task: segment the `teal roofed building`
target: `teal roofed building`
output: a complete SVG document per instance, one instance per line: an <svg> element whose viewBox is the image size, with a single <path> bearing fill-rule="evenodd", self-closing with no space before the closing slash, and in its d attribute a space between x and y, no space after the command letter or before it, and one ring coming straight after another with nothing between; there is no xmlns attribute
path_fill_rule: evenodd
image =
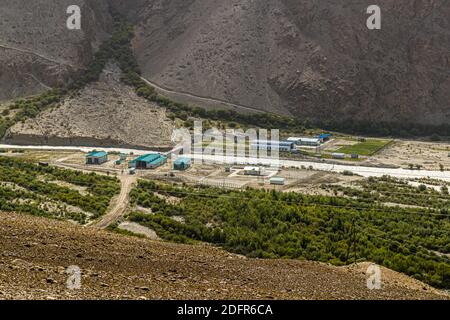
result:
<svg viewBox="0 0 450 320"><path fill-rule="evenodd" d="M167 163L167 158L163 156L160 154L148 154L139 157L129 162L129 167L133 167L137 169L154 169L163 165Z"/></svg>
<svg viewBox="0 0 450 320"><path fill-rule="evenodd" d="M136 168L136 162L134 158L132 161L131 159L128 163L128 167L131 168Z"/></svg>
<svg viewBox="0 0 450 320"><path fill-rule="evenodd" d="M103 151L95 151L88 153L86 156L86 164L91 165L99 165L104 163L108 161L108 153Z"/></svg>
<svg viewBox="0 0 450 320"><path fill-rule="evenodd" d="M173 163L173 169L176 170L183 171L188 169L191 165L191 159L186 157L179 157L181 158L177 158Z"/></svg>

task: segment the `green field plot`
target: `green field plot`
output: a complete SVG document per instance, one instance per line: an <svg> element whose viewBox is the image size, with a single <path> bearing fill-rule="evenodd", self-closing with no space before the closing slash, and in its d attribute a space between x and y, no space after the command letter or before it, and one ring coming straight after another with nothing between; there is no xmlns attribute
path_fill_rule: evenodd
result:
<svg viewBox="0 0 450 320"><path fill-rule="evenodd" d="M370 139L367 140L362 142L358 142L357 144L349 146L344 146L338 149L336 152L348 154L356 154L366 156L370 156L374 154L392 142L392 140Z"/></svg>

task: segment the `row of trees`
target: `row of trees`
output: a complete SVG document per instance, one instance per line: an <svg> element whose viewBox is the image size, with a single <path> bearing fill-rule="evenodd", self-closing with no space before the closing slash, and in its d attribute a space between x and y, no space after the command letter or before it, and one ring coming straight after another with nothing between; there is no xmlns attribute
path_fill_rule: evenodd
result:
<svg viewBox="0 0 450 320"><path fill-rule="evenodd" d="M359 181L357 187L353 187L338 185L324 185L323 188L333 191L336 194L341 193L349 197L356 197L367 201L391 203L402 205L411 205L429 208L433 209L437 212L444 213L448 213L450 208L450 197L447 186L443 185L439 191L434 188L428 188L425 184L421 184L416 187L401 179L386 176L378 178L372 177L366 180Z"/></svg>
<svg viewBox="0 0 450 320"><path fill-rule="evenodd" d="M92 214L94 218L104 214L108 207L112 197L120 191L120 186L119 182L116 178L85 173L51 167L44 167L28 162L10 158L0 157L0 181L7 182L25 189L27 193L21 193L14 190L17 194L15 199L28 199L39 200L39 202L52 201L58 203L63 203L77 207ZM59 180L79 186L86 187L88 194L82 194L76 189L58 184ZM23 211L19 207L17 211Z"/></svg>
<svg viewBox="0 0 450 320"><path fill-rule="evenodd" d="M251 189L243 191L228 191L204 187L199 189L157 184L153 182L141 181L131 195L134 203L151 208L154 214L150 215L137 212L132 213L128 219L152 228L162 237L169 240L186 242L193 241L204 241L219 245L230 251L246 255L250 257L307 259L328 262L338 265L369 260L415 277L438 287L450 288L450 259L444 256L438 256L432 252L450 253L450 216L432 216L425 210L382 207L364 199L352 199L341 197L307 196L296 193L269 192ZM154 193L180 198L180 204L169 203ZM175 215L184 217L184 223L171 218Z"/></svg>

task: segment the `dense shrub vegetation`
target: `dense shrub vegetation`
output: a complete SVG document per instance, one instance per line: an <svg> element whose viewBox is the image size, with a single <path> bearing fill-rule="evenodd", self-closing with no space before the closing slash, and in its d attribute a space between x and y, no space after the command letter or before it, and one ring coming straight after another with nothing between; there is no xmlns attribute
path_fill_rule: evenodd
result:
<svg viewBox="0 0 450 320"><path fill-rule="evenodd" d="M445 254L450 254L450 218L449 214L435 215L434 210L407 208L395 208L385 207L375 204L369 199L357 199L341 197L309 196L293 193L268 192L250 189L243 191L227 191L206 187L198 189L159 184L149 181L140 181L138 187L132 191L132 200L134 204L153 210L151 214L136 211L129 215L129 219L154 229L163 238L180 242L205 241L221 246L230 251L246 255L250 257L273 258L277 257L315 260L341 265L359 261L369 260L412 276L438 287L450 288L450 260ZM178 197L180 202L175 205L163 197ZM179 222L174 216L184 217L184 222Z"/></svg>
<svg viewBox="0 0 450 320"><path fill-rule="evenodd" d="M91 218L95 219L105 213L112 197L120 191L120 185L116 178L67 170L51 167L42 167L29 162L8 158L0 157L0 198L0 211L15 211L50 217L55 216L75 220L81 223L87 222L87 216L80 212L71 212L58 205L60 204L71 205L91 214ZM82 194L77 190L58 184L59 181L86 188L86 194ZM44 210L43 208L48 207L48 203L57 203L60 210Z"/></svg>
<svg viewBox="0 0 450 320"><path fill-rule="evenodd" d="M349 197L356 197L360 199L365 199L366 201L423 207L433 209L437 212L448 214L450 211L450 197L447 185L442 181L438 188L426 187L431 183L438 183L436 180L432 181L426 181L428 185L422 184L416 186L412 185L407 181L387 176L377 178L373 177L361 181L354 187L338 185L326 185L324 188L331 190L336 194L340 193Z"/></svg>

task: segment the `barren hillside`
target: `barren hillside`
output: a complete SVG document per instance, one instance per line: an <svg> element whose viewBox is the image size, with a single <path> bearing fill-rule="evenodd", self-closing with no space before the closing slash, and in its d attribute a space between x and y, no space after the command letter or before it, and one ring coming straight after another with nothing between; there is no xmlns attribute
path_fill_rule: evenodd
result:
<svg viewBox="0 0 450 320"><path fill-rule="evenodd" d="M77 96L67 99L60 107L44 111L35 119L29 119L24 122L19 122L8 131L5 141L12 144L28 144L92 146L106 146L115 145L124 147L167 148L171 146L171 136L173 129L173 124L167 117L164 109L137 96L132 88L120 83L120 70L112 65L101 76L100 81L87 86Z"/></svg>
<svg viewBox="0 0 450 320"><path fill-rule="evenodd" d="M107 36L107 32L111 23L105 0L0 0L0 100L10 99L41 92L49 87L68 82L75 71L86 66L98 46ZM66 11L69 5L79 5L82 11L82 30L68 30L66 26L67 15Z"/></svg>
<svg viewBox="0 0 450 320"><path fill-rule="evenodd" d="M246 259L212 247L201 245L195 246L179 245L111 234L84 228L68 223L11 213L0 213L0 299L20 298L39 299L85 298L90 299L104 298L109 299L216 299L220 298L263 299L420 299L448 298L448 296L419 282L402 275L383 269L386 276L383 290L367 290L364 266L349 268L338 268L319 263L303 261ZM66 290L67 275L65 269L73 265L80 266L82 273L81 290Z"/></svg>
<svg viewBox="0 0 450 320"><path fill-rule="evenodd" d="M168 95L178 100L201 105L221 105L221 100L252 108L292 115L298 117L343 122L347 120L366 120L410 123L414 122L436 125L449 123L450 117L450 19L450 2L446 0L380 0L377 4L382 8L382 29L369 31L366 26L366 8L373 3L368 0L335 1L297 0L95 0L57 1L53 0L19 1L1 0L0 8L0 100L35 93L60 83L69 81L74 71L86 65L98 45L111 31L111 19L106 3L111 3L135 25L134 51L145 77L163 88L174 90ZM66 28L66 9L69 4L80 4L83 13L82 31L71 31ZM195 97L218 99L213 102Z"/></svg>
<svg viewBox="0 0 450 320"><path fill-rule="evenodd" d="M413 1L409 0L382 0L376 3L382 8L382 30L369 31L366 27L366 8L373 3L367 0L336 1L290 0L209 0L173 0L169 1L149 0L114 0L136 25L135 51L145 77L165 87L206 97L212 97L265 110L291 114L300 117L336 119L406 121L434 124L448 123L450 119L450 19L450 2L446 0Z"/></svg>

